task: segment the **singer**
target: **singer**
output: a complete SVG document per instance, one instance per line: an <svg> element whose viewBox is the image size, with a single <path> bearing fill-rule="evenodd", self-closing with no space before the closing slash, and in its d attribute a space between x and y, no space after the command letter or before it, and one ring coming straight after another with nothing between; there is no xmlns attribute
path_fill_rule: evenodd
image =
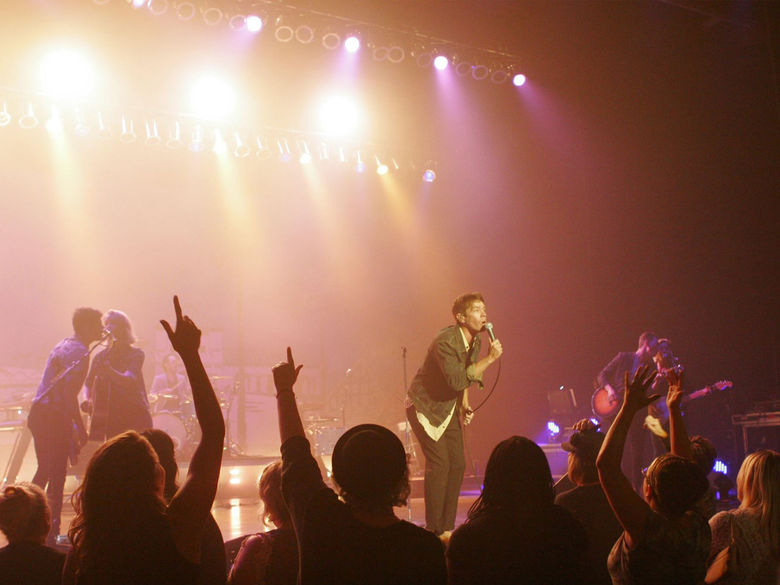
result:
<svg viewBox="0 0 780 585"><path fill-rule="evenodd" d="M86 381L88 403L86 409L92 414L89 435L90 440L104 441L122 432L129 430L142 431L153 427L142 369L145 356L143 351L133 345L135 341L130 320L126 314L117 310L109 310L103 317L104 326L109 335L109 346L96 355Z"/></svg>
<svg viewBox="0 0 780 585"><path fill-rule="evenodd" d="M407 397L407 418L426 458L424 495L425 502L426 528L445 539L454 527L459 494L465 468L462 426L470 423L474 415L468 401L468 388L475 383L482 387L482 376L485 370L501 356L503 349L500 341L492 337L488 355L479 360L481 344L479 333L485 330L487 322L486 306L482 295L476 292L461 295L455 299L451 310L456 323L441 330L430 345L423 363L411 383Z"/></svg>

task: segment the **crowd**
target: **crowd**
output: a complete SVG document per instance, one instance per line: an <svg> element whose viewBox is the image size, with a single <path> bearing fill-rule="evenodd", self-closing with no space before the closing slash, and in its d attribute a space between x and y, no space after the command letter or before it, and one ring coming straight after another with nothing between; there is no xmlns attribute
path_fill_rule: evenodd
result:
<svg viewBox="0 0 780 585"><path fill-rule="evenodd" d="M703 441L690 441L680 409L684 381L679 373L669 373L670 452L656 458L646 471L640 496L620 468L631 419L660 396L647 394L657 373L644 367L625 379L624 400L614 422L605 435L590 421L581 421L564 447L569 452L568 475L574 488L557 496L548 461L537 443L515 435L496 444L486 467L482 492L468 512L467 520L446 539L397 517L395 508L406 504L410 489L405 449L395 434L384 427L367 423L349 429L336 443L332 460L334 490L325 483L304 432L293 387L300 371L288 347L286 360L274 366L282 460L265 468L258 484L265 525L276 529L248 536L228 569L222 537L210 513L220 472L225 426L218 401L199 356L200 331L174 298L176 326L161 322L185 366L201 435L185 479L179 484L172 440L163 431L123 432L107 440L93 455L72 501L76 514L68 532L71 547L66 555L45 545L53 521L45 493L36 484L7 485L0 493L0 528L10 544L0 550L0 580L3 584L142 585L198 583L335 585L406 584L530 584L699 585L703 583L778 585L780 552L780 453L765 449L747 455L737 477L738 509L714 514L705 471L711 455Z"/></svg>

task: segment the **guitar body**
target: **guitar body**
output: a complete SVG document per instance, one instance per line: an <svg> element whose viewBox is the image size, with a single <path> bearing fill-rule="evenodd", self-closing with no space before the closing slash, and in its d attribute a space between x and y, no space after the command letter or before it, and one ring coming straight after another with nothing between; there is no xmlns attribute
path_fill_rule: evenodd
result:
<svg viewBox="0 0 780 585"><path fill-rule="evenodd" d="M97 377L94 382L92 390L92 411L90 419L89 440L102 442L106 439L108 418L109 397L110 383Z"/></svg>
<svg viewBox="0 0 780 585"><path fill-rule="evenodd" d="M606 388L599 388L593 393L591 401L592 411L595 416L601 420L602 420L614 417L617 413L620 407L620 401L618 397L612 398Z"/></svg>

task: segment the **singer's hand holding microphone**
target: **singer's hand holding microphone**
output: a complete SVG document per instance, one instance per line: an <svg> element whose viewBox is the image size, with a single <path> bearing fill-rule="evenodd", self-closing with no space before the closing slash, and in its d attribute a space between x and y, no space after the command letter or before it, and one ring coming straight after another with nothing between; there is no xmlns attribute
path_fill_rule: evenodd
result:
<svg viewBox="0 0 780 585"><path fill-rule="evenodd" d="M488 334L490 338L491 342L489 351L489 355L492 360L495 361L499 359L503 352L503 349L500 341L497 339L493 330L493 323L487 322L484 327Z"/></svg>

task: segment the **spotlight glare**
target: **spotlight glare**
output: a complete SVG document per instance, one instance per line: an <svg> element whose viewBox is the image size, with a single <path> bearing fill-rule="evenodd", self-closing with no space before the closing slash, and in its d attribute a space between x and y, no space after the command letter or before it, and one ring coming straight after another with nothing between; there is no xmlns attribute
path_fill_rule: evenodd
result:
<svg viewBox="0 0 780 585"><path fill-rule="evenodd" d="M52 134L62 134L64 126L58 109L54 106L52 106L51 113L50 117L45 124L45 127L48 132Z"/></svg>
<svg viewBox="0 0 780 585"><path fill-rule="evenodd" d="M548 421L547 424L547 429L550 434L555 435L559 434L560 432L560 427L553 421Z"/></svg>
<svg viewBox="0 0 780 585"><path fill-rule="evenodd" d="M233 110L236 101L236 97L232 88L222 80L214 77L202 77L194 86L191 93L191 105L196 114L208 118L222 118Z"/></svg>
<svg viewBox="0 0 780 585"><path fill-rule="evenodd" d="M513 78L513 82L514 86L519 87L523 86L525 84L526 80L526 76L523 74L516 74Z"/></svg>
<svg viewBox="0 0 780 585"><path fill-rule="evenodd" d="M227 145L224 139L220 130L216 128L214 138L214 143L212 148L213 152L219 154L223 154L227 152Z"/></svg>
<svg viewBox="0 0 780 585"><path fill-rule="evenodd" d="M448 58L442 55L440 55L435 58L433 62L434 66L437 70L441 71L445 70L448 66L449 62Z"/></svg>
<svg viewBox="0 0 780 585"><path fill-rule="evenodd" d="M0 107L0 127L7 126L11 121L11 116L8 112L6 102L2 102L2 107Z"/></svg>
<svg viewBox="0 0 780 585"><path fill-rule="evenodd" d="M359 50L360 46L360 40L355 36L351 36L346 39L344 43L344 47L347 52L354 54Z"/></svg>
<svg viewBox="0 0 780 585"><path fill-rule="evenodd" d="M90 65L83 55L73 50L63 49L49 53L44 59L41 66L41 74L44 91L60 97L86 97L92 91L94 84L94 73Z"/></svg>
<svg viewBox="0 0 780 585"><path fill-rule="evenodd" d="M146 4L146 0L132 0L132 6L137 9L142 7Z"/></svg>
<svg viewBox="0 0 780 585"><path fill-rule="evenodd" d="M434 170L430 169L426 169L423 174L423 181L429 183L433 183L436 179L436 174Z"/></svg>
<svg viewBox="0 0 780 585"><path fill-rule="evenodd" d="M717 472L721 473L725 475L728 475L728 468L727 464L722 461L718 459L717 458L712 469L716 472Z"/></svg>
<svg viewBox="0 0 780 585"><path fill-rule="evenodd" d="M259 16L255 15L248 15L245 20L246 29L250 32L258 32L262 30L263 26L263 21Z"/></svg>
<svg viewBox="0 0 780 585"><path fill-rule="evenodd" d="M360 117L358 109L355 103L351 99L341 96L333 96L324 101L320 109L320 118L323 129L329 134L340 135L348 134L356 130Z"/></svg>

